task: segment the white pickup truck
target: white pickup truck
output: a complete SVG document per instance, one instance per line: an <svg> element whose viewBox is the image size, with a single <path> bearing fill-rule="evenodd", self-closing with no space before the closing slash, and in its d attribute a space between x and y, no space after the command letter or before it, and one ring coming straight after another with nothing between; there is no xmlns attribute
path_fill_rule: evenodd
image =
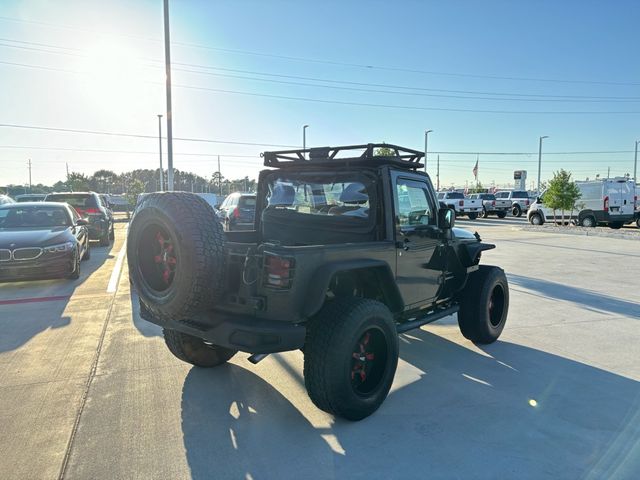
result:
<svg viewBox="0 0 640 480"><path fill-rule="evenodd" d="M450 208L454 210L457 216L466 215L471 220L475 220L482 211L482 201L478 199L471 199L467 198L461 193L453 191L448 191L444 192L437 192L438 201L445 204Z"/></svg>

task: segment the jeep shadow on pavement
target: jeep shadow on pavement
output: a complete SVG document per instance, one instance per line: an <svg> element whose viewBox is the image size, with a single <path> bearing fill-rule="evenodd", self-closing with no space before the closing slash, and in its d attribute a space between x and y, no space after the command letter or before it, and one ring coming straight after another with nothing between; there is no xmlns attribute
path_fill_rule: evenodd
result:
<svg viewBox="0 0 640 480"><path fill-rule="evenodd" d="M144 197L130 225L127 250L131 278L139 295L143 317L162 327L167 348L179 359L204 368L223 364L239 351L250 353L254 364L270 353L299 349L304 352L304 381L310 399L321 410L353 421L371 415L387 397L398 364L399 334L456 313L462 335L479 344L493 343L502 333L508 313L509 289L503 269L479 264L482 252L496 247L481 241L479 235L455 228L451 210L438 203L434 188L420 161L422 152L388 144L361 145L263 153L265 169L259 174L254 231L224 231L206 201L195 195L182 192L153 193ZM377 154L381 148L393 154Z"/></svg>

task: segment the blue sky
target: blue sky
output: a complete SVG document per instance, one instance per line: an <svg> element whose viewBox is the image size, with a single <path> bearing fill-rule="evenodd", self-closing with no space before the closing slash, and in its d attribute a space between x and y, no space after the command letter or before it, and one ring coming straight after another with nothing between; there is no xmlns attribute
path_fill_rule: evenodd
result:
<svg viewBox="0 0 640 480"><path fill-rule="evenodd" d="M634 141L640 138L640 113L566 114L557 112L640 112L640 64L637 54L640 3L632 1L445 1L171 1L174 137L299 146L302 141L302 124L308 124L308 145L317 146L383 141L423 149L425 129L430 129L429 152L537 152L539 135L549 135L544 144L543 180L563 166L580 178L608 173L619 175L632 171ZM157 113L165 113L161 1L88 1L0 0L0 113L0 123L157 136ZM89 174L102 167L119 171L157 166L157 139L91 135L0 127L0 185L27 181L27 158L33 160L33 183L52 183L64 177L64 167ZM261 164L258 154L271 146L175 141L175 167L209 176L216 167L216 155L221 154L223 174L228 177L256 176ZM479 178L485 184L510 182L515 169L528 169L530 183L537 175L537 153L532 155L480 155ZM441 153L441 185L471 183L476 156ZM556 155L568 151L623 151L619 153ZM94 152L81 150L115 150L139 153Z"/></svg>

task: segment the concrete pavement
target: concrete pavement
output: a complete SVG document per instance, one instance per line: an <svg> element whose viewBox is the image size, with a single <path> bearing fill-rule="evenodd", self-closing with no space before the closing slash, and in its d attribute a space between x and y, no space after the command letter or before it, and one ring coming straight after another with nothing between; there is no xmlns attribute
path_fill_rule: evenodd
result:
<svg viewBox="0 0 640 480"><path fill-rule="evenodd" d="M0 306L0 420L2 424L0 467L3 478L139 479L316 478L635 478L640 468L640 294L640 251L634 241L519 231L517 218L503 223L481 220L459 222L459 226L477 229L484 239L499 247L484 254L482 262L500 265L508 272L511 289L510 317L500 341L480 349L461 337L454 316L401 336L401 361L391 394L376 415L356 424L338 420L316 409L305 394L300 351L273 355L254 367L239 353L227 366L206 370L181 363L166 350L159 329L139 318L136 300L131 298L125 265L114 294L106 291L124 235L120 224L116 244L111 250L95 248L80 280L0 284L0 299L69 296L68 300Z"/></svg>

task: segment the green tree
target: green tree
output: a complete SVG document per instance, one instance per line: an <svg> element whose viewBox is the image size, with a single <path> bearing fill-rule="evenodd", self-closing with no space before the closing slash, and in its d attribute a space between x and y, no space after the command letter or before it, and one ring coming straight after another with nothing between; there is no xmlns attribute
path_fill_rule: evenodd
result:
<svg viewBox="0 0 640 480"><path fill-rule="evenodd" d="M374 156L395 156L396 154L395 150L392 149L388 147L381 147L377 149L376 149L374 153Z"/></svg>
<svg viewBox="0 0 640 480"><path fill-rule="evenodd" d="M564 220L566 211L572 211L576 208L576 204L581 195L580 191L576 185L571 179L571 173L562 169L554 174L553 178L549 181L547 190L544 195L544 201L554 212L554 219L556 216L556 211L561 210L562 225L566 224Z"/></svg>
<svg viewBox="0 0 640 480"><path fill-rule="evenodd" d="M77 172L71 172L68 176L67 184L69 189L72 191L86 191L90 189L89 185L90 181L89 177L81 173Z"/></svg>
<svg viewBox="0 0 640 480"><path fill-rule="evenodd" d="M145 192L145 185L141 180L133 178L128 181L127 186L127 190L126 195L127 201L132 207L136 205L137 199L140 194Z"/></svg>

